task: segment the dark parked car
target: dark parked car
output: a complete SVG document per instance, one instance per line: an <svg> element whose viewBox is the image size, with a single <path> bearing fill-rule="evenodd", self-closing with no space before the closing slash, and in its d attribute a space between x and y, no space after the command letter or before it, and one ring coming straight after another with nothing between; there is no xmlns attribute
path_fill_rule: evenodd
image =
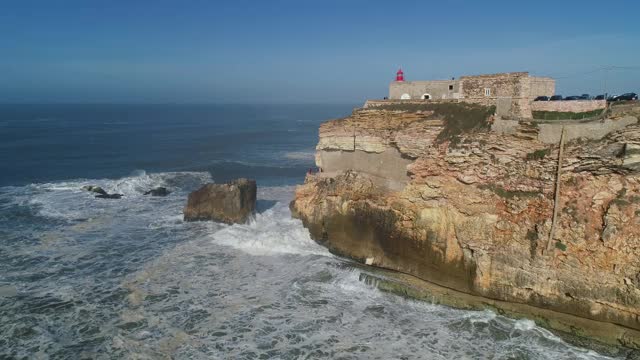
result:
<svg viewBox="0 0 640 360"><path fill-rule="evenodd" d="M581 100L581 97L579 96L567 96L569 97L565 97L564 100L566 101Z"/></svg>
<svg viewBox="0 0 640 360"><path fill-rule="evenodd" d="M638 100L638 95L635 93L626 93L621 95L615 96L612 99L611 97L611 101L623 101Z"/></svg>
<svg viewBox="0 0 640 360"><path fill-rule="evenodd" d="M550 101L558 101L563 100L563 99L562 95L554 95L549 98Z"/></svg>
<svg viewBox="0 0 640 360"><path fill-rule="evenodd" d="M592 97L588 94L582 94L580 97L581 100L590 100L591 98Z"/></svg>
<svg viewBox="0 0 640 360"><path fill-rule="evenodd" d="M605 100L605 95L598 95L596 96L595 96L594 100Z"/></svg>
<svg viewBox="0 0 640 360"><path fill-rule="evenodd" d="M534 101L549 101L549 97L547 96L539 96L535 98Z"/></svg>

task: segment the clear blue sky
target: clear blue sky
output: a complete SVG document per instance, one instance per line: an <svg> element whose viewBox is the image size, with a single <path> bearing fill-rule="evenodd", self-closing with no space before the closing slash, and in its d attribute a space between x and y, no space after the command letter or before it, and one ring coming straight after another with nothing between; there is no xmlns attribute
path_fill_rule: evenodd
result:
<svg viewBox="0 0 640 360"><path fill-rule="evenodd" d="M248 1L142 1L56 1L4 0L0 6L0 102L75 102L282 103L355 103L384 96L397 68L402 66L408 79L420 80L448 78L468 74L511 71L522 71L557 77L557 90L564 95L602 92L605 71L593 71L603 66L628 67L608 72L608 89L612 92L640 91L640 0L600 1L401 1L346 0Z"/></svg>

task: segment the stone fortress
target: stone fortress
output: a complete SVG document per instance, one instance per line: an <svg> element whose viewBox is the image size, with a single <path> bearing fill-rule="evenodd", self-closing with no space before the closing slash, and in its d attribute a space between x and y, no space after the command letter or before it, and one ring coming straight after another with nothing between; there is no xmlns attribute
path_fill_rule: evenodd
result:
<svg viewBox="0 0 640 360"><path fill-rule="evenodd" d="M545 102L533 102L537 96L553 96L555 92L555 80L549 77L540 77L532 76L527 72L518 72L465 76L456 79L446 80L414 81L405 81L403 72L399 69L395 80L389 86L389 102L402 101L406 102L425 101L451 101L473 103L490 106L496 106L496 114L501 117L518 118L532 118L532 111L536 111L540 107L544 107L543 111L574 112L589 111L606 108L606 101L585 100L567 102L563 101Z"/></svg>
<svg viewBox="0 0 640 360"><path fill-rule="evenodd" d="M566 130L567 140L582 138L597 140L614 131L619 130L637 121L636 117L624 115L628 113L623 106L609 107L606 100L538 101L534 101L537 96L554 96L556 85L555 80L549 77L535 77L526 72L518 72L464 76L457 79L421 81L406 81L402 70L398 70L395 81L389 84L389 97L382 100L367 100L363 107L371 109L382 106L405 104L454 103L468 103L494 107L495 111L491 123L491 131L502 134L515 134L533 123L538 129L538 140L546 144L558 143L563 129ZM634 109L638 106L632 105Z"/></svg>
<svg viewBox="0 0 640 360"><path fill-rule="evenodd" d="M555 80L547 77L534 77L525 72L504 73L468 76L463 76L458 79L444 80L412 81L405 81L403 71L399 70L395 81L390 84L389 91L389 98L406 100L413 99L420 99L424 100L435 99L495 99L499 97L526 98L532 100L539 96L552 96L555 92Z"/></svg>

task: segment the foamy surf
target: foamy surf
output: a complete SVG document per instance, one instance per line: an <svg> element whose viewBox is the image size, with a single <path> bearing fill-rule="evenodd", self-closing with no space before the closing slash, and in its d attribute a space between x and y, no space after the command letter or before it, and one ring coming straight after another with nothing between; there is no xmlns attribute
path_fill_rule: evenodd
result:
<svg viewBox="0 0 640 360"><path fill-rule="evenodd" d="M256 214L254 218L247 224L237 224L223 228L211 235L213 243L234 247L253 255L295 254L300 255L318 255L331 256L329 252L311 239L307 230L303 228L301 221L296 219L292 219L287 205L279 202L271 208L261 213Z"/></svg>
<svg viewBox="0 0 640 360"><path fill-rule="evenodd" d="M288 152L284 154L284 157L288 159L299 160L313 161L315 156L315 152L313 151L297 151L293 152Z"/></svg>
<svg viewBox="0 0 640 360"><path fill-rule="evenodd" d="M0 224L7 237L0 239L0 306L4 318L0 325L0 356L27 357L39 352L41 357L76 357L80 351L86 358L253 358L446 359L522 358L541 359L609 359L596 353L571 346L527 320L512 320L488 311L464 311L387 294L360 280L361 270L336 257L312 240L300 221L292 219L287 205L293 196L294 186L258 187L259 212L248 224L224 225L211 222L183 223L182 210L188 193L211 179L208 173L136 173L120 179L78 180L0 189ZM99 200L81 188L85 185L99 185L109 192L124 193L120 200ZM161 185L173 191L168 197L154 198L142 195L144 191ZM10 217L9 211L16 212L21 222L30 222L25 228Z"/></svg>
<svg viewBox="0 0 640 360"><path fill-rule="evenodd" d="M12 204L33 207L40 216L68 220L80 220L102 215L106 212L129 209L147 209L154 204L148 202L144 203L140 200L163 201L158 198L153 199L149 196L143 195L145 191L158 187L165 187L174 192L192 190L196 187L211 180L210 174L205 172L156 173L148 174L140 169L130 176L118 179L99 179L95 180L83 179L52 183L33 184L23 187L5 187L1 189L2 196L10 200ZM121 199L114 200L102 199L96 199L94 193L82 189L87 185L99 186L109 193L116 193L124 195Z"/></svg>

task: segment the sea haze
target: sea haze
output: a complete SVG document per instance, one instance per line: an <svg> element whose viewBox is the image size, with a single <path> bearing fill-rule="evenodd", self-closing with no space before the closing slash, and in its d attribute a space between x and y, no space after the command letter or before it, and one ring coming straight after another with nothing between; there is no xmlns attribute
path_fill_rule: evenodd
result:
<svg viewBox="0 0 640 360"><path fill-rule="evenodd" d="M125 358L234 359L607 359L592 351L572 346L528 320L512 320L488 311L466 311L410 300L380 291L359 279L362 271L314 242L300 221L291 218L288 205L298 184L313 163L318 127L323 120L349 115L354 105L235 105L231 106L157 105L90 105L4 106L0 106L0 358L61 358L120 359ZM231 226L212 222L182 222L182 211L189 193L207 182L217 182L241 176L258 180L258 214L247 224ZM124 196L117 200L98 199L81 187L91 184ZM160 185L172 192L167 197L148 197L142 193Z"/></svg>

